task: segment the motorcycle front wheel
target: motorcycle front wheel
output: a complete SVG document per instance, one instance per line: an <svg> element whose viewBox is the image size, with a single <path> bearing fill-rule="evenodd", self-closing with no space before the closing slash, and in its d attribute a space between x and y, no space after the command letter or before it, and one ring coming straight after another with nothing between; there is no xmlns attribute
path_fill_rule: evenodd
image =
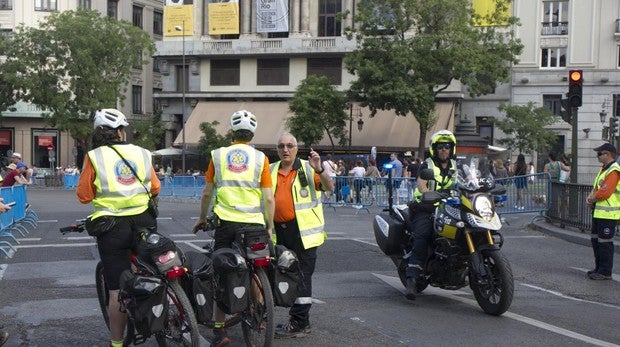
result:
<svg viewBox="0 0 620 347"><path fill-rule="evenodd" d="M514 286L512 270L507 258L499 251L482 252L482 259L487 275L481 278L470 273L470 286L479 305L485 313L492 315L498 316L507 311L511 304L513 298Z"/></svg>
<svg viewBox="0 0 620 347"><path fill-rule="evenodd" d="M200 344L200 336L196 317L192 307L188 298L177 280L171 280L168 284L167 291L167 295L169 302L167 315L164 330L154 333L159 346L165 347L170 346L185 346L198 347Z"/></svg>
<svg viewBox="0 0 620 347"><path fill-rule="evenodd" d="M250 302L249 307L243 315L241 323L244 337L247 346L259 347L268 347L272 345L275 331L274 314L274 304L271 286L268 277L263 268L257 268L252 275L251 284Z"/></svg>

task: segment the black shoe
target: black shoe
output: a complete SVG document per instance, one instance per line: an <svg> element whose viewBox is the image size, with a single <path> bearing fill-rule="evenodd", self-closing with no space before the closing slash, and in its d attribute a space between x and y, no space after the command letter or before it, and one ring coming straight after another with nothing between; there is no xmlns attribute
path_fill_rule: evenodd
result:
<svg viewBox="0 0 620 347"><path fill-rule="evenodd" d="M587 276L592 280L612 280L612 276L610 275L606 275L596 272L592 273Z"/></svg>
<svg viewBox="0 0 620 347"><path fill-rule="evenodd" d="M587 274L588 276L594 273L598 272L598 269L595 269L587 271Z"/></svg>
<svg viewBox="0 0 620 347"><path fill-rule="evenodd" d="M411 277L412 278L407 278L406 284L406 290L405 295L408 300L415 300L416 296L416 282L415 278Z"/></svg>
<svg viewBox="0 0 620 347"><path fill-rule="evenodd" d="M283 324L278 324L275 331L275 338L299 338L307 336L310 332L310 324L304 324L296 320L297 319L290 318L288 322Z"/></svg>
<svg viewBox="0 0 620 347"><path fill-rule="evenodd" d="M227 334L226 330L224 329L213 329L214 337L210 345L212 347L218 347L227 345L231 343L231 341Z"/></svg>

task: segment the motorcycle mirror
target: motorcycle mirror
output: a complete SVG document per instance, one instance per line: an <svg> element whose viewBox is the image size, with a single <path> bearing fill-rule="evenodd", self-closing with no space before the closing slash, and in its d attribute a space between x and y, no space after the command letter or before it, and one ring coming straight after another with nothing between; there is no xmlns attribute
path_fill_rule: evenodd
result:
<svg viewBox="0 0 620 347"><path fill-rule="evenodd" d="M420 178L422 178L424 180L434 180L434 171L431 169L422 169L420 173Z"/></svg>
<svg viewBox="0 0 620 347"><path fill-rule="evenodd" d="M435 191L430 191L422 194L421 201L422 203L427 204L435 204L435 203L440 201L443 197L439 192Z"/></svg>

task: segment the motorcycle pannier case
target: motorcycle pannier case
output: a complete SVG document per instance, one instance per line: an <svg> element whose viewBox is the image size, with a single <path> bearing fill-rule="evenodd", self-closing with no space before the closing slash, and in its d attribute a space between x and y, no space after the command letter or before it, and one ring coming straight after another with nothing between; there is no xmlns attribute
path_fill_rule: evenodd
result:
<svg viewBox="0 0 620 347"><path fill-rule="evenodd" d="M184 283L184 287L194 309L198 323L207 323L212 321L213 310L214 286L214 272L212 260L204 254L196 252L187 252L185 255L185 261L184 266L189 269L190 277L189 283Z"/></svg>
<svg viewBox="0 0 620 347"><path fill-rule="evenodd" d="M297 297L297 287L300 275L299 262L294 252L281 245L275 246L276 260L274 266L272 284L275 306L290 307L294 304Z"/></svg>
<svg viewBox="0 0 620 347"><path fill-rule="evenodd" d="M387 213L381 213L376 215L373 221L373 228L377 244L386 255L394 255L399 253L404 247L408 240L407 234L403 223L393 218Z"/></svg>
<svg viewBox="0 0 620 347"><path fill-rule="evenodd" d="M250 284L249 271L245 259L237 252L229 248L222 248L213 252L212 256L213 266L215 273L218 278L218 289L216 295L218 306L221 310L228 314L238 313L246 309L249 304L249 296Z"/></svg>
<svg viewBox="0 0 620 347"><path fill-rule="evenodd" d="M124 307L132 319L136 330L141 336L148 337L153 333L162 330L165 324L166 313L168 309L168 302L165 287L160 278L143 276L137 275L128 269L123 272L120 277L120 290L119 295L122 307Z"/></svg>

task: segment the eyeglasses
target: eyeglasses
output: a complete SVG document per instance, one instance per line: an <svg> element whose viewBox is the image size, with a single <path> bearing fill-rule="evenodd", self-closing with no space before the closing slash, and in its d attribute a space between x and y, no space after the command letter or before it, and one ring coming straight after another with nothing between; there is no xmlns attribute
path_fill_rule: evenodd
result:
<svg viewBox="0 0 620 347"><path fill-rule="evenodd" d="M601 151L599 152L597 152L597 156L600 156L606 153L607 152Z"/></svg>
<svg viewBox="0 0 620 347"><path fill-rule="evenodd" d="M279 149L284 149L285 147L290 150L291 149L295 148L298 145L290 143L286 144L281 143L277 145L278 150Z"/></svg>
<svg viewBox="0 0 620 347"><path fill-rule="evenodd" d="M439 150L444 149L448 150L452 149L452 144L446 143L440 143L436 145L436 148Z"/></svg>

